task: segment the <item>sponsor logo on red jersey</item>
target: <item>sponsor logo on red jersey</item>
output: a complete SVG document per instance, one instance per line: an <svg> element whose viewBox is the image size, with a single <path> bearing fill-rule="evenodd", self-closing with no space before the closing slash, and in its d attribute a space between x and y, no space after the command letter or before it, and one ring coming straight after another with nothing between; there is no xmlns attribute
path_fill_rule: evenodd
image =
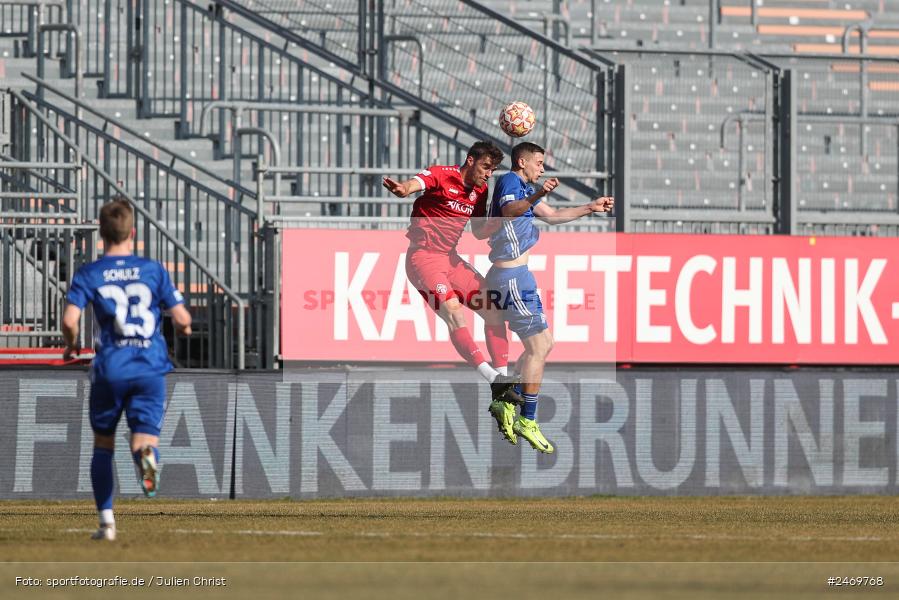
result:
<svg viewBox="0 0 899 600"><path fill-rule="evenodd" d="M450 200L446 202L447 206L454 211L467 215L471 215L473 211L474 206L466 204L462 202L454 200Z"/></svg>

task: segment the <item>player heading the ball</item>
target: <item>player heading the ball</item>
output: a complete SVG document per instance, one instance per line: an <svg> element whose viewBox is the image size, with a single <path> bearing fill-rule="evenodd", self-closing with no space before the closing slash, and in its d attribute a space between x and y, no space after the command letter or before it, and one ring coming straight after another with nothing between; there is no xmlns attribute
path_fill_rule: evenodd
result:
<svg viewBox="0 0 899 600"><path fill-rule="evenodd" d="M520 386L516 385L515 390L523 399L519 417L515 420L515 406L506 399L494 399L489 409L505 439L516 445L518 436L525 438L535 450L551 454L555 449L541 432L536 420L537 405L546 359L553 345L535 279L528 267L529 251L539 240L539 231L534 222L535 218L550 224L561 224L598 212L610 212L615 204L611 197L600 197L584 205L555 209L543 199L560 184L557 178L548 178L536 191L534 187L544 173L545 150L536 144L523 141L512 149L512 171L499 179L495 187L489 215L503 224L494 228L489 240L492 266L486 277L488 293L503 300L500 306L504 320L521 339L524 349L515 366L521 377Z"/></svg>
<svg viewBox="0 0 899 600"><path fill-rule="evenodd" d="M487 201L487 181L504 157L503 152L491 141L479 141L471 146L462 165L428 167L409 180L399 182L385 176L383 186L397 197L404 198L414 193L423 192L414 202L407 235L410 245L406 255L406 275L428 304L447 324L451 341L459 355L490 383L493 397L500 398L509 393L517 380L507 375L508 343L506 328L501 314L485 300L485 280L473 266L459 256L456 247L467 224L472 218L472 232L481 240L488 235L484 229ZM493 364L487 362L467 327L463 305L476 312L484 318L486 345Z"/></svg>

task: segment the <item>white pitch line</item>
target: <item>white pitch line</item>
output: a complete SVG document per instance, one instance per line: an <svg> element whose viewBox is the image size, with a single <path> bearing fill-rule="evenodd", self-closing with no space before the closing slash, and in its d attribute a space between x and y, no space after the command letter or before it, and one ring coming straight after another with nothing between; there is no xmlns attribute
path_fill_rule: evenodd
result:
<svg viewBox="0 0 899 600"><path fill-rule="evenodd" d="M739 541L786 541L790 542L813 541L896 541L892 539L872 536L844 537L835 537L829 536L823 537L801 536L778 538L765 538L754 536L748 536L693 534L670 535L648 534L644 535L632 534L542 534L474 532L466 533L381 532L358 532L350 535L368 537L424 537L463 538L469 537L503 539L549 539L602 540L650 539L685 539Z"/></svg>
<svg viewBox="0 0 899 600"><path fill-rule="evenodd" d="M216 532L213 530L191 529L175 529L170 531L170 533L187 534L213 534Z"/></svg>
<svg viewBox="0 0 899 600"><path fill-rule="evenodd" d="M228 531L226 530L220 531L204 529L176 529L168 531L171 533L186 534L201 534L208 535L218 533L232 535L278 536L322 536L323 532L292 530L240 530Z"/></svg>
<svg viewBox="0 0 899 600"><path fill-rule="evenodd" d="M179 528L168 530L168 533L191 535L212 535L217 534L230 535L266 536L324 537L399 538L453 538L520 539L576 540L598 540L683 539L717 541L817 542L824 541L849 542L886 542L897 541L896 538L887 538L876 536L823 536L819 537L805 536L778 537L774 538L751 536L693 534L673 535L645 534L597 534L501 533L481 532L459 533L435 532L373 532L327 533L319 531L301 530L234 530L188 529ZM93 529L64 529L63 532L70 533L93 532Z"/></svg>
<svg viewBox="0 0 899 600"><path fill-rule="evenodd" d="M319 536L324 535L320 532L312 531L301 531L281 530L277 531L257 530L238 530L233 533L241 535L273 535L296 536Z"/></svg>

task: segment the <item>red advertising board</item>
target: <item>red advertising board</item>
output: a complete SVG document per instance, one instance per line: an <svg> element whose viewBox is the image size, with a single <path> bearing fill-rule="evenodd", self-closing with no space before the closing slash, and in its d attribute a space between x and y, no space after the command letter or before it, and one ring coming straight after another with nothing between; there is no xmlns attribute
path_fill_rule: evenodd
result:
<svg viewBox="0 0 899 600"><path fill-rule="evenodd" d="M899 261L890 259L899 249L899 240L870 238L568 233L544 231L530 258L555 344L550 360L558 362L747 363L817 364L899 364ZM404 268L407 239L399 231L298 230L284 230L282 306L282 353L284 360L460 362L448 338L446 327L407 281ZM464 235L458 252L484 274L490 266L486 242ZM480 318L469 315L475 341L484 341ZM522 346L513 335L511 356L516 357Z"/></svg>

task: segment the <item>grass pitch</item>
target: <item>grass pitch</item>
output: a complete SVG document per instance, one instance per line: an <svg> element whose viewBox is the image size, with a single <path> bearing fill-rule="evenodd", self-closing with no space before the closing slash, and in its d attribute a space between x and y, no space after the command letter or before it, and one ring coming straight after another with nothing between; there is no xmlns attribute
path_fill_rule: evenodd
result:
<svg viewBox="0 0 899 600"><path fill-rule="evenodd" d="M293 597L369 597L410 598L503 596L516 581L534 586L533 593L557 598L594 597L601 591L615 597L819 597L843 586L828 586L827 577L884 577L883 585L864 585L864 594L895 595L899 589L899 564L888 563L899 557L899 514L895 497L854 496L850 497L747 497L643 498L621 497L506 499L366 499L315 501L119 501L116 505L118 540L113 544L88 540L97 519L91 502L0 502L0 570L0 599L10 594L82 598L119 595L123 589L66 586L52 591L45 585L49 577L139 575L145 578L162 577L160 584L126 590L134 595L161 591L186 597L280 597L290 590ZM174 577L229 577L229 586L178 585ZM14 585L16 576L41 578L45 587ZM857 583L842 590L863 591Z"/></svg>

